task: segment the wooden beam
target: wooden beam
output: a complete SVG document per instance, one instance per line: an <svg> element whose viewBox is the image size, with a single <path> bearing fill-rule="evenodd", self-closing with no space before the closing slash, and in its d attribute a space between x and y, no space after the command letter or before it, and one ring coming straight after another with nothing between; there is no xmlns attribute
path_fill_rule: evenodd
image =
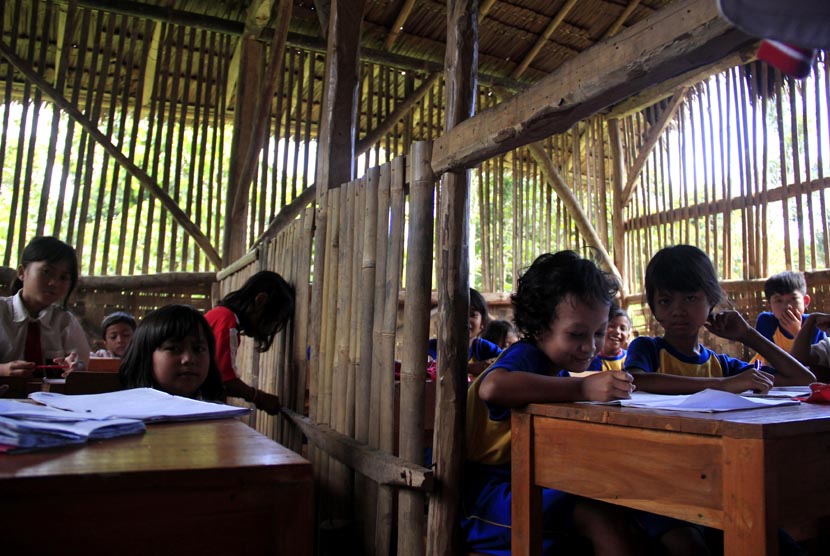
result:
<svg viewBox="0 0 830 556"><path fill-rule="evenodd" d="M408 18L415 4L415 0L404 0L404 4L401 8L394 22L391 27L384 43L384 47L386 50L390 50L402 30L407 18Z"/></svg>
<svg viewBox="0 0 830 556"><path fill-rule="evenodd" d="M531 63L547 43L553 34L571 10L576 4L578 0L568 0L550 22L545 30L528 53L515 69L511 75L512 78L517 79L525 72Z"/></svg>
<svg viewBox="0 0 830 556"><path fill-rule="evenodd" d="M720 16L713 0L680 0L670 4L650 17L626 29L612 39L599 43L568 61L541 81L507 101L476 115L437 139L434 145L432 165L434 173L470 168L485 160L568 129L574 124L629 96L654 84L711 63L745 46L754 39L737 30Z"/></svg>
<svg viewBox="0 0 830 556"><path fill-rule="evenodd" d="M442 75L438 73L434 73L427 78L411 95L402 102L396 105L391 114L381 123L356 143L355 151L355 155L358 156L366 152L399 122L403 118L408 114L423 97L435 84Z"/></svg>
<svg viewBox="0 0 830 556"><path fill-rule="evenodd" d="M612 106L606 113L607 118L621 119L638 112L672 95L681 86L692 86L705 80L713 75L721 73L728 69L754 61L758 46L758 42L751 42L749 46L740 49L736 52L724 58L706 66L690 71L656 84Z"/></svg>
<svg viewBox="0 0 830 556"><path fill-rule="evenodd" d="M630 16L640 3L641 0L631 0L629 3L620 15L605 32L602 36L600 40L615 36Z"/></svg>
<svg viewBox="0 0 830 556"><path fill-rule="evenodd" d="M463 543L458 525L461 519L462 471L464 450L469 328L469 251L470 173L462 170L448 173L442 178L439 209L437 276L439 309L436 402L436 416L433 445L433 460L436 466L436 477L441 487L430 499L427 527L427 555L461 555ZM447 38L445 56L445 133L451 133L474 113L476 103L478 44L478 0L447 0Z"/></svg>
<svg viewBox="0 0 830 556"><path fill-rule="evenodd" d="M240 63L245 38L250 39L258 39L262 32L269 22L274 0L254 0L248 7L244 24L243 39L237 41L228 69L226 83L226 99L225 97L226 106L230 106L234 99L239 75Z"/></svg>
<svg viewBox="0 0 830 556"><path fill-rule="evenodd" d="M529 151L540 167L545 178L562 201L567 211L573 219L576 226L588 245L596 249L604 266L612 271L618 279L621 279L620 272L587 215L583 211L575 195L556 169L540 141L527 146Z"/></svg>
<svg viewBox="0 0 830 556"><path fill-rule="evenodd" d="M612 169L613 208L611 212L613 251L613 256L616 267L620 270L621 279L621 306L625 306L625 301L628 291L628 281L626 273L625 240L622 199L624 184L626 180L623 154L622 141L619 120L610 118L607 123Z"/></svg>
<svg viewBox="0 0 830 556"><path fill-rule="evenodd" d="M141 118L141 112L145 107L149 107L153 97L152 93L155 79L161 40L161 31L162 25L158 23L153 23L153 32L150 46L147 58L144 63L144 69L142 105L139 109L139 113L137 117Z"/></svg>
<svg viewBox="0 0 830 556"><path fill-rule="evenodd" d="M147 275L109 276L79 275L77 287L81 289L91 289L105 291L134 290L141 290L151 288L160 288L182 286L212 286L217 280L215 272L167 272Z"/></svg>
<svg viewBox="0 0 830 556"><path fill-rule="evenodd" d="M663 110L658 120L649 128L644 142L635 160L632 164L627 173L627 179L621 196L622 207L624 207L630 202L633 195L634 187L648 157L659 139L671 121L680 105L685 98L688 91L687 87L683 86L677 90L667 106Z"/></svg>
<svg viewBox="0 0 830 556"><path fill-rule="evenodd" d="M483 0L480 4L479 9L478 22L481 23L486 17L489 13L496 1L497 0Z"/></svg>
<svg viewBox="0 0 830 556"><path fill-rule="evenodd" d="M14 68L19 71L51 100L59 106L68 116L82 127L111 156L146 189L149 194L158 200L170 214L191 236L202 249L210 261L217 267L221 267L221 259L210 241L190 219L172 198L143 170L119 150L102 131L79 110L59 93L24 60L18 57L10 47L4 42L0 40L0 55L4 56Z"/></svg>
<svg viewBox="0 0 830 556"><path fill-rule="evenodd" d="M263 90L255 83L245 83L246 89L252 85L258 87L250 92L256 106L253 112L254 120L249 124L234 132L249 135L238 143L245 146L244 150L240 148L237 152L241 159L238 173L232 181L235 185L232 201L228 209L229 222L247 222L248 195L270 120L271 105L275 92L281 89L284 75L283 68L285 46L293 5L292 0L280 0L277 19L280 27L273 36L269 49L269 62ZM245 253L245 229L241 226L226 226L225 261L232 261ZM244 37L242 41L250 41Z"/></svg>
<svg viewBox="0 0 830 556"><path fill-rule="evenodd" d="M345 465L380 484L428 492L433 490L433 472L429 469L405 461L390 454L369 448L346 435L337 432L327 426L313 422L308 418L283 407L281 414L295 424L307 438L319 448Z"/></svg>
<svg viewBox="0 0 830 556"><path fill-rule="evenodd" d="M327 39L331 1L329 0L314 0L314 8L318 15L318 20L320 24L320 34L323 39Z"/></svg>
<svg viewBox="0 0 830 556"><path fill-rule="evenodd" d="M77 10L77 6L56 6L57 14L56 18L57 22L57 30L56 37L55 54L54 58L55 62L54 73L51 82L60 93L63 94L62 87L58 87L58 76L60 75L64 48L64 39L66 31L67 15L68 9L72 9L73 13Z"/></svg>

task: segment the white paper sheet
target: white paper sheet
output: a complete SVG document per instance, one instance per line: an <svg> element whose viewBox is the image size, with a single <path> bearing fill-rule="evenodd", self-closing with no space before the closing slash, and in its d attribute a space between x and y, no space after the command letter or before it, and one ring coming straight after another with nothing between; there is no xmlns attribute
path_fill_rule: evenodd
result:
<svg viewBox="0 0 830 556"><path fill-rule="evenodd" d="M36 392L29 395L31 399L54 408L82 413L94 418L120 418L137 419L147 422L170 421L187 421L234 417L249 413L250 409L196 400L172 395L150 388L138 388L100 394L82 395L67 395L48 392Z"/></svg>
<svg viewBox="0 0 830 556"><path fill-rule="evenodd" d="M739 410L755 409L787 405L795 405L801 402L787 398L752 398L723 391L707 389L691 395L665 395L642 392L634 392L630 399L598 403L608 405L620 405L624 407L646 408L679 411L705 412L709 413Z"/></svg>

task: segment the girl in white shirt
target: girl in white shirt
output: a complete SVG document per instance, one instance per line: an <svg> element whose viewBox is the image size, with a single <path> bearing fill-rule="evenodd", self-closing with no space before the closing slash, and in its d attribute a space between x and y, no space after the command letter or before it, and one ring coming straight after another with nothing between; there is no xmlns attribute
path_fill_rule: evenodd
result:
<svg viewBox="0 0 830 556"><path fill-rule="evenodd" d="M66 308L66 303L78 280L78 269L77 256L73 247L53 237L35 237L24 249L17 279L13 288L17 293L10 297L0 297L0 376L31 376L39 365L59 365L62 369L62 375L87 367L90 350L86 335L78 321ZM36 342L34 336L27 341L30 332L36 335L39 328L40 342ZM37 356L32 357L32 342L36 347Z"/></svg>

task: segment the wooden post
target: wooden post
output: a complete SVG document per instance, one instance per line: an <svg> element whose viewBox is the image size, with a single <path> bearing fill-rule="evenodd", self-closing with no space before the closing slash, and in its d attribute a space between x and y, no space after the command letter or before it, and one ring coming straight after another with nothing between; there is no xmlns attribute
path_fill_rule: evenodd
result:
<svg viewBox="0 0 830 556"><path fill-rule="evenodd" d="M431 305L432 262L433 252L433 214L434 180L429 163L431 155L431 142L417 142L412 145L410 160L412 178L410 183L409 226L406 271L406 295L404 309L403 354L401 372L400 397L400 427L399 436L400 458L421 465L423 458L425 350L429 340L429 316ZM399 494L399 509L398 523L399 555L421 556L424 552L423 524L424 520L424 494L416 491L402 490Z"/></svg>
<svg viewBox="0 0 830 556"><path fill-rule="evenodd" d="M625 180L625 170L619 124L619 120L612 119L607 121L612 164L613 208L611 212L612 218L613 257L616 267L620 272L622 280L621 286L622 294L629 291L626 273L625 238L622 197ZM622 305L625 300L623 294Z"/></svg>
<svg viewBox="0 0 830 556"><path fill-rule="evenodd" d="M437 261L439 278L438 377L436 392L436 419L433 445L436 468L437 486L429 507L427 553L433 555L460 554L462 544L458 525L460 521L461 471L464 455L464 419L466 402L469 306L469 240L468 236L470 183L468 171L455 171L444 175L440 205L439 237L441 242ZM448 19L445 64L445 132L471 116L474 110L477 85L478 31L477 0L449 0L447 7Z"/></svg>

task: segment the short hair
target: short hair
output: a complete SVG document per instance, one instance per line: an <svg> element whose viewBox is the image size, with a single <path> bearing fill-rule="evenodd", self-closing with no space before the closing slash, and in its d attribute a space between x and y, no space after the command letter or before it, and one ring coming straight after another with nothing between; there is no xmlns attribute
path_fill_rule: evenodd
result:
<svg viewBox="0 0 830 556"><path fill-rule="evenodd" d="M70 286L62 304L64 309L71 294L77 284L79 271L76 251L72 246L52 236L40 236L32 239L23 250L21 258L21 264L24 268L32 263L42 261L49 263L57 263L64 262L69 265L70 275ZM22 288L23 282L17 277L12 288L15 293Z"/></svg>
<svg viewBox="0 0 830 556"><path fill-rule="evenodd" d="M558 305L569 295L587 304L600 303L610 305L611 301L618 291L618 284L610 274L601 270L593 261L581 257L573 251L566 250L552 254L546 253L539 256L518 280L516 292L510 296L514 312L514 320L518 329L526 339L534 339L541 333L548 329L552 320L556 317Z"/></svg>
<svg viewBox="0 0 830 556"><path fill-rule="evenodd" d="M115 324L124 323L131 327L132 331L136 329L136 321L133 315L124 311L116 311L106 316L102 321L101 328L102 337L106 337L107 328Z"/></svg>
<svg viewBox="0 0 830 556"><path fill-rule="evenodd" d="M511 331L518 336L515 326L510 321L506 320L497 319L491 321L482 332L481 338L489 341L501 347L505 344L507 336Z"/></svg>
<svg viewBox="0 0 830 556"><path fill-rule="evenodd" d="M765 281L764 286L765 297L769 300L775 294L783 295L798 292L805 296L807 292L807 286L804 274L800 272L790 271L785 271L771 276Z"/></svg>
<svg viewBox="0 0 830 556"><path fill-rule="evenodd" d="M220 306L226 307L234 312L240 323L239 331L253 338L257 351L263 352L269 349L277 333L284 328L288 321L293 317L295 305L295 289L285 281L281 275L272 271L260 271L250 277L241 288L228 294L219 302ZM264 293L268 295L268 302L262 313L260 325L255 327L248 317L248 311L252 306L258 293Z"/></svg>
<svg viewBox="0 0 830 556"><path fill-rule="evenodd" d="M654 311L654 299L658 290L674 292L686 292L703 291L711 307L715 307L724 300L724 293L721 287L713 265L709 257L696 246L682 244L663 248L654 255L646 267L645 282L647 302L653 314Z"/></svg>
<svg viewBox="0 0 830 556"><path fill-rule="evenodd" d="M628 321L630 326L632 322L630 317L626 311L621 307L613 303L612 304L609 310L609 321L610 321L618 317L625 317Z"/></svg>
<svg viewBox="0 0 830 556"><path fill-rule="evenodd" d="M482 294L478 291L476 289L470 288L470 309L479 312L482 317L482 326L485 327L489 324L491 320L486 302Z"/></svg>
<svg viewBox="0 0 830 556"><path fill-rule="evenodd" d="M205 380L196 393L206 400L217 401L224 401L224 389L220 373L216 361L214 335L207 321L200 311L190 305L171 304L152 311L143 318L119 366L119 375L122 384L126 389L146 387L159 389L153 370L153 352L168 339L181 340L193 334L197 329L201 329L207 343L209 352L209 369Z"/></svg>

